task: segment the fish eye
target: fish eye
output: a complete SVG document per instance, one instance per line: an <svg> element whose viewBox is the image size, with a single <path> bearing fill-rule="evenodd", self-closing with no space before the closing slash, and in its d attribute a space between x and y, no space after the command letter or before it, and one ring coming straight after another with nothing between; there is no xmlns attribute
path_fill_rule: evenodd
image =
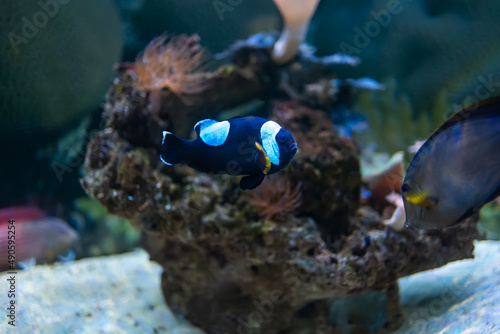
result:
<svg viewBox="0 0 500 334"><path fill-rule="evenodd" d="M277 138L278 142L283 143L285 143L287 139L287 138L286 134L282 133L280 134L279 134Z"/></svg>
<svg viewBox="0 0 500 334"><path fill-rule="evenodd" d="M401 192L404 193L410 191L411 187L406 183L402 185Z"/></svg>

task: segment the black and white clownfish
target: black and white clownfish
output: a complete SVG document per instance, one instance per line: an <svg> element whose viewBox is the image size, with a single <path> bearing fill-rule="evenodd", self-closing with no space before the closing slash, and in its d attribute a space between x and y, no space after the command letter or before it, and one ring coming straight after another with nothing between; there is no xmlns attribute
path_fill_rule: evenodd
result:
<svg viewBox="0 0 500 334"><path fill-rule="evenodd" d="M211 119L202 120L195 125L194 129L197 134L197 138L192 140L184 140L164 130L160 157L163 163L170 165L186 162L189 166L202 172L245 176L240 180L240 189L253 189L260 185L266 175L275 173L285 168L297 152L297 144L292 134L287 131L275 122L258 117L248 116L250 117L238 117L218 122Z"/></svg>

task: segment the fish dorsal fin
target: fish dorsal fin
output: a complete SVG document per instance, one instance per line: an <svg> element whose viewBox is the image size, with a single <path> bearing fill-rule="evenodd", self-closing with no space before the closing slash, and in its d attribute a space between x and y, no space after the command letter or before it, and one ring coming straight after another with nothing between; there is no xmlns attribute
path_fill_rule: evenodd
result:
<svg viewBox="0 0 500 334"><path fill-rule="evenodd" d="M418 155L430 150L432 144L436 139L440 135L447 130L457 125L460 125L455 133L452 133L455 139L460 137L463 124L468 121L482 119L487 119L493 117L500 117L500 97L494 97L474 104L465 108L451 117L440 126L425 142L421 147L408 167L408 171L418 163L415 159Z"/></svg>
<svg viewBox="0 0 500 334"><path fill-rule="evenodd" d="M228 121L224 121L218 122L212 119L205 119L197 123L194 128L197 134L206 145L213 146L219 146L225 143L229 134L230 128L230 124Z"/></svg>
<svg viewBox="0 0 500 334"><path fill-rule="evenodd" d="M454 115L441 125L428 139L424 145L430 142L441 133L459 123L470 120L482 118L493 117L500 117L500 97L494 97L479 102L469 106Z"/></svg>
<svg viewBox="0 0 500 334"><path fill-rule="evenodd" d="M262 125L260 132L262 142L262 146L265 152L269 158L272 164L279 165L280 161L280 152L278 144L276 140L276 136L281 129L280 125L273 121L268 121Z"/></svg>
<svg viewBox="0 0 500 334"><path fill-rule="evenodd" d="M256 162L262 170L263 174L266 176L271 168L271 162L269 158L265 152L263 148L259 143L255 142L255 145L257 149L256 160Z"/></svg>

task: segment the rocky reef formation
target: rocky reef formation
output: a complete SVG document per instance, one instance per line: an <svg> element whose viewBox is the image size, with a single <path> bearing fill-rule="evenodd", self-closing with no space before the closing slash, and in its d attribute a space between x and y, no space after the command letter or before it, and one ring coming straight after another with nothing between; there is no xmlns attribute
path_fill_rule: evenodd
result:
<svg viewBox="0 0 500 334"><path fill-rule="evenodd" d="M376 330L395 329L402 323L396 280L400 277L444 265L448 262L472 257L473 240L479 237L474 220L469 221L456 228L430 232L394 231L383 224L380 215L369 207L359 207L361 179L357 145L348 138L338 136L324 106L345 103L347 93L331 84L337 62L328 62L303 53L290 63L278 66L271 61L268 41L262 35L258 43L241 42L225 54L224 64L204 76L211 84L189 98L189 105L166 87L158 93L138 90L133 66L122 66L109 92L103 116L106 125L89 143L82 185L86 192L105 206L110 212L128 219L142 231L142 243L152 259L163 267L161 287L167 304L208 333L339 333L346 326L359 333L368 330L347 315L331 320L330 301L347 297L379 293L385 319ZM197 121L248 101L253 98L262 98L265 102L260 114L278 122L295 136L300 150L287 168L256 190L244 192L238 189L238 178L200 173L184 165L166 166L159 159L160 130L169 130L185 136Z"/></svg>

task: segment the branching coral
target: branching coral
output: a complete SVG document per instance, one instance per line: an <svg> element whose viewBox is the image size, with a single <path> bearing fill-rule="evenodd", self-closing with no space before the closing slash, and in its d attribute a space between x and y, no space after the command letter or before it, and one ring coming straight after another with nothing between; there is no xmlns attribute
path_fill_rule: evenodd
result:
<svg viewBox="0 0 500 334"><path fill-rule="evenodd" d="M305 39L310 21L317 7L319 0L274 0L274 1L283 17L284 21L284 26L282 34L280 38L276 43L273 50L273 58L275 62L280 64L285 63L292 59Z"/></svg>
<svg viewBox="0 0 500 334"><path fill-rule="evenodd" d="M185 102L188 102L185 96L199 93L208 88L211 84L202 71L206 59L204 48L199 44L200 40L198 35L189 36L185 35L170 37L165 34L152 40L141 55L139 55L134 64L134 69L136 77L136 87L140 90L155 92L167 89L176 95Z"/></svg>
<svg viewBox="0 0 500 334"><path fill-rule="evenodd" d="M301 183L298 183L293 189L290 181L279 176L274 175L266 178L264 182L257 189L252 192L252 203L258 210L258 215L266 219L272 219L281 220L285 219L288 214L295 213L302 203Z"/></svg>

